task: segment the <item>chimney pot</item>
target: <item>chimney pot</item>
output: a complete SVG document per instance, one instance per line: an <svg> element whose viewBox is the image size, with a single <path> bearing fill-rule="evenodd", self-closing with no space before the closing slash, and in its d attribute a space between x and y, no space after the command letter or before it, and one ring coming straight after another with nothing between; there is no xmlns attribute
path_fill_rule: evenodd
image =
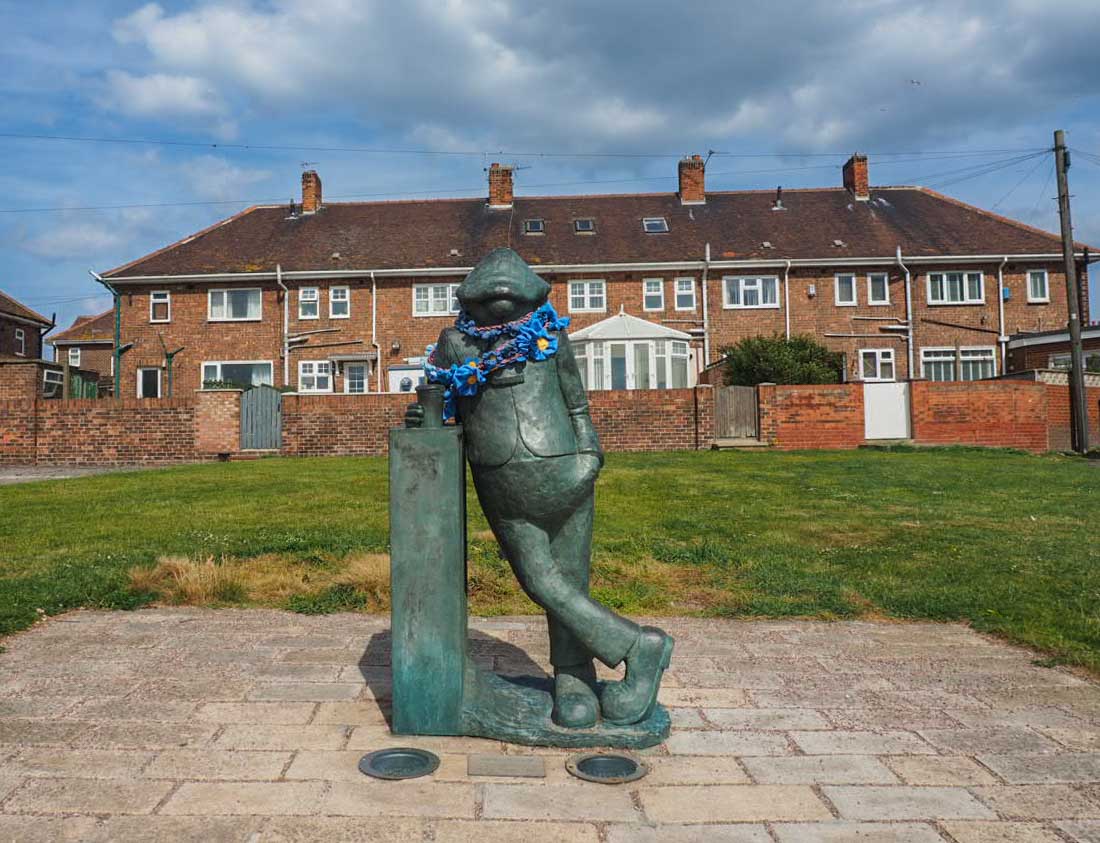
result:
<svg viewBox="0 0 1100 843"><path fill-rule="evenodd" d="M856 200L865 201L870 199L868 160L866 154L854 153L843 167L843 184L846 189L851 192Z"/></svg>
<svg viewBox="0 0 1100 843"><path fill-rule="evenodd" d="M509 166L503 166L494 161L489 167L489 193L488 204L491 209L511 209L513 202L513 168Z"/></svg>
<svg viewBox="0 0 1100 843"><path fill-rule="evenodd" d="M705 163L700 155L696 154L687 158L681 159L678 165L679 187L679 195L681 204L705 204Z"/></svg>
<svg viewBox="0 0 1100 843"><path fill-rule="evenodd" d="M302 173L302 212L306 214L316 213L322 206L322 184L319 176L315 170L309 170Z"/></svg>

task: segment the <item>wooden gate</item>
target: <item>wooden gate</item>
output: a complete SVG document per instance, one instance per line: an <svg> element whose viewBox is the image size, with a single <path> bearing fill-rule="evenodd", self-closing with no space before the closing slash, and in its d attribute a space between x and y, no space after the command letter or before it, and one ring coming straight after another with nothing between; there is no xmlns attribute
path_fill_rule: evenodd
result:
<svg viewBox="0 0 1100 843"><path fill-rule="evenodd" d="M281 393L273 387L261 384L242 393L240 418L241 428L241 450L278 450L281 446Z"/></svg>
<svg viewBox="0 0 1100 843"><path fill-rule="evenodd" d="M757 396L755 387L745 386L728 386L716 388L716 438L721 439L734 439L757 438L758 434L757 423Z"/></svg>

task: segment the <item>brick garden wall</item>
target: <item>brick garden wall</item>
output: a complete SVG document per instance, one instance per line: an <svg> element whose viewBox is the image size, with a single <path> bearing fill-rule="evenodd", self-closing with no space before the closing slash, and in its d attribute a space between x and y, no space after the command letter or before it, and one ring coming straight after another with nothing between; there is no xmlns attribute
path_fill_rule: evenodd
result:
<svg viewBox="0 0 1100 843"><path fill-rule="evenodd" d="M112 400L56 400L39 402L35 452L36 462L41 465L100 465L163 464L195 461L200 458L195 446L195 404L192 400L174 399L133 400L117 402Z"/></svg>
<svg viewBox="0 0 1100 843"><path fill-rule="evenodd" d="M969 382L938 382L916 381L911 384L912 439L920 444L939 445L960 444L1018 448L1034 452L1042 452L1048 450L1048 424L1046 384L1000 380Z"/></svg>
<svg viewBox="0 0 1100 843"><path fill-rule="evenodd" d="M0 400L0 464L32 464L35 460L35 402L24 400Z"/></svg>
<svg viewBox="0 0 1100 843"><path fill-rule="evenodd" d="M380 455L388 452L388 430L403 423L405 408L415 399L412 395L399 393L375 395L284 395L283 400L283 454L289 456L305 456Z"/></svg>
<svg viewBox="0 0 1100 843"><path fill-rule="evenodd" d="M862 383L832 385L758 386L759 402L759 437L761 441L785 450L810 448L843 449L855 448L864 443L864 408Z"/></svg>
<svg viewBox="0 0 1100 843"><path fill-rule="evenodd" d="M593 422L605 451L626 451L637 452L709 448L715 438L713 389L707 385L692 389L633 391L603 391L588 393Z"/></svg>
<svg viewBox="0 0 1100 843"><path fill-rule="evenodd" d="M1071 406L1068 386L1040 383L1035 385L1044 388L1046 392L1048 411L1047 449L1054 451L1066 451L1072 448L1071 425ZM1088 410L1090 431L1089 438L1090 448L1100 448L1100 387L1086 387L1086 402Z"/></svg>

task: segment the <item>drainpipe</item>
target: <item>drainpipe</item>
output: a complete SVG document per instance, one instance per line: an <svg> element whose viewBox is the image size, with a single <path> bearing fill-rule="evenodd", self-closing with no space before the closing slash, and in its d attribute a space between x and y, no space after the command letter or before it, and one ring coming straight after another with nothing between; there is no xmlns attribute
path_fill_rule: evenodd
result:
<svg viewBox="0 0 1100 843"><path fill-rule="evenodd" d="M791 335L790 300L789 293L789 273L792 261L788 258L784 272L784 292L785 300L784 304L785 322L785 331L786 339L790 341Z"/></svg>
<svg viewBox="0 0 1100 843"><path fill-rule="evenodd" d="M381 376L382 372L380 346L377 340L376 332L377 314L377 293L375 275L374 271L370 271L370 276L371 280L372 308L371 331L371 344L375 351L376 355L376 393L383 393Z"/></svg>
<svg viewBox="0 0 1100 843"><path fill-rule="evenodd" d="M705 245L704 265L701 283L703 327L703 365L700 371L710 364L710 346L708 300L708 281L710 261L710 245L708 241Z"/></svg>
<svg viewBox="0 0 1100 843"><path fill-rule="evenodd" d="M113 347L114 367L113 390L115 400L121 400L121 357L122 353L120 347L120 313L121 305L120 296L117 289L104 280L100 275L89 269L90 274L96 282L102 285L112 294L114 308L114 340Z"/></svg>
<svg viewBox="0 0 1100 843"><path fill-rule="evenodd" d="M998 286L999 324L999 330L998 343L1000 347L1000 374L1005 374L1007 339L1005 332L1004 289L1004 269L1009 259L1006 254L1003 258L998 270Z"/></svg>
<svg viewBox="0 0 1100 843"><path fill-rule="evenodd" d="M276 270L276 283L284 293L282 335L282 349L283 363L284 387L289 386L289 375L290 371L289 352L289 290L282 280L281 265L277 263Z"/></svg>
<svg viewBox="0 0 1100 843"><path fill-rule="evenodd" d="M907 324L907 368L909 381L914 379L914 328L912 308L911 273L903 261L901 248L898 244L896 252L897 265L903 270L905 277L906 320Z"/></svg>

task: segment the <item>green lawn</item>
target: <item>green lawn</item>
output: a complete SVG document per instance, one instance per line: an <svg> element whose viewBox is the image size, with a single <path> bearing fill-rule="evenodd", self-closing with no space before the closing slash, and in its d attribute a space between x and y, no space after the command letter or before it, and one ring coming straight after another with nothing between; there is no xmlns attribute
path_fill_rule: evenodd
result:
<svg viewBox="0 0 1100 843"><path fill-rule="evenodd" d="M980 450L949 449L847 452L751 453L719 452L611 455L599 482L593 589L600 599L627 613L745 616L880 617L970 620L979 628L1045 649L1060 660L1100 668L1100 471L1080 460ZM215 464L0 487L0 634L26 627L40 611L53 613L77 606L133 607L155 599L216 604L279 605L303 611L385 607L386 461L380 458L276 460ZM482 614L535 610L517 589L474 501L470 517L471 609Z"/></svg>

